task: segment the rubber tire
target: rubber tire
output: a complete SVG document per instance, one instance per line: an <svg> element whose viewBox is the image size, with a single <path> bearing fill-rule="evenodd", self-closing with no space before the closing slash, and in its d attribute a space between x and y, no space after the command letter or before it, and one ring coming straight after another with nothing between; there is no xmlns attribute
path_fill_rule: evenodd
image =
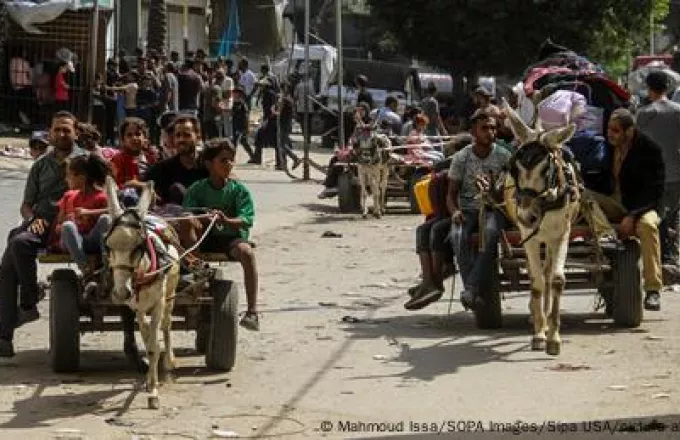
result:
<svg viewBox="0 0 680 440"><path fill-rule="evenodd" d="M410 208L410 212L413 214L420 215L421 213L420 207L419 207L415 193L415 185L421 180L429 174L421 171L415 171L409 179L408 188L407 187Z"/></svg>
<svg viewBox="0 0 680 440"><path fill-rule="evenodd" d="M484 277L481 282L479 292L480 297L484 300L484 305L475 310L474 314L477 328L482 329L496 329L501 328L503 323L502 312L502 302L500 290L499 269L496 259L494 262L494 270L492 270L489 277Z"/></svg>
<svg viewBox="0 0 680 440"><path fill-rule="evenodd" d="M195 340L195 349L198 354L204 355L206 352L210 336L211 320L210 313L210 309L205 307L201 307L198 318L199 320L196 331Z"/></svg>
<svg viewBox="0 0 680 440"><path fill-rule="evenodd" d="M360 190L358 186L354 184L354 177L352 171L344 171L338 178L338 206L341 213L361 213L360 200Z"/></svg>
<svg viewBox="0 0 680 440"><path fill-rule="evenodd" d="M615 252L612 259L613 266L612 271L614 288L613 301L613 317L615 325L628 328L636 328L641 324L643 317L643 296L642 279L640 267L640 257L641 253L639 241L635 240L627 240L622 243L623 249Z"/></svg>
<svg viewBox="0 0 680 440"><path fill-rule="evenodd" d="M80 288L78 278L73 270L67 269L57 269L52 274L50 291L49 322L49 331L50 355L52 370L57 373L69 373L78 371L80 358L80 319L79 296Z"/></svg>
<svg viewBox="0 0 680 440"><path fill-rule="evenodd" d="M214 279L211 283L210 289L213 300L211 317L210 332L205 359L208 369L216 371L231 371L235 363L238 335L238 304L239 294L237 286L233 281L228 280Z"/></svg>

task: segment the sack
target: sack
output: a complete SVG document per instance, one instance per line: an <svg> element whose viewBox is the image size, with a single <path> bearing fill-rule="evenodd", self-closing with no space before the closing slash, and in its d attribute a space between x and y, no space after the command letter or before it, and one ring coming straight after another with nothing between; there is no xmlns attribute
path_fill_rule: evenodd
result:
<svg viewBox="0 0 680 440"><path fill-rule="evenodd" d="M586 112L587 104L586 98L579 93L565 90L558 90L539 103L537 107L538 115L545 129L564 127L579 117Z"/></svg>

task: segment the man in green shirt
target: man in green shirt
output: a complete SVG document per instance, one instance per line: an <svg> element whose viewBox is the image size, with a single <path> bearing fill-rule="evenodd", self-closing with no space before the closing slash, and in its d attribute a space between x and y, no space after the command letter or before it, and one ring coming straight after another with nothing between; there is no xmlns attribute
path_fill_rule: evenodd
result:
<svg viewBox="0 0 680 440"><path fill-rule="evenodd" d="M231 258L240 262L243 267L248 309L240 324L250 330L259 330L259 321L257 310L258 275L253 247L248 241L250 228L252 228L254 220L254 205L250 192L243 183L230 177L236 151L230 140L218 139L208 144L203 152L203 159L209 172L209 177L196 182L188 189L183 202L184 208L205 208L213 212L217 219L210 233L202 243L199 249L203 252L224 252ZM194 243L202 236L208 223L206 222L193 227L191 239Z"/></svg>

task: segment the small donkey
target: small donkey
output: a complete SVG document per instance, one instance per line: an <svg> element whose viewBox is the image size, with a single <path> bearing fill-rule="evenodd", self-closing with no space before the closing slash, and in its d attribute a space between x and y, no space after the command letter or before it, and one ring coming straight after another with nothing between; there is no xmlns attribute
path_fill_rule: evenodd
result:
<svg viewBox="0 0 680 440"><path fill-rule="evenodd" d="M386 135L376 133L372 130L366 128L366 131L360 134L354 148L354 152L357 158L357 170L360 189L360 202L362 214L365 219L368 215L368 208L366 202L368 195L366 188L367 184L369 186L373 200L373 215L378 218L385 214L386 194L389 175L389 168L388 163L390 156L389 148L391 147L391 143L389 139Z"/></svg>
<svg viewBox="0 0 680 440"><path fill-rule="evenodd" d="M565 283L564 271L569 243L572 223L578 215L580 204L579 179L574 165L565 158L561 146L572 137L575 131L575 125L544 131L539 120L536 124L536 128L532 129L504 102L512 129L521 145L510 160L510 174L514 181L517 206L517 221L526 253L531 283L531 294L530 307L534 329L532 350L545 350L550 355L558 355L561 349L560 328L560 301ZM546 245L545 260L541 258L541 243Z"/></svg>
<svg viewBox="0 0 680 440"><path fill-rule="evenodd" d="M117 185L112 178L108 177L106 183L106 191L108 199L108 207L112 220L112 225L105 241L109 266L113 276L112 301L117 304L126 304L136 313L138 323L150 362L146 380L149 409L159 409L158 385L158 367L161 351L157 333L162 328L165 344L165 367L168 372L174 370L174 357L171 336L172 313L175 291L179 281L179 257L177 249L164 243L158 235L147 226L145 219L153 197L153 184L149 183L143 191L137 207L124 210L120 206L117 195ZM155 274L164 260L169 262L166 269ZM147 323L147 314L151 315L151 320Z"/></svg>

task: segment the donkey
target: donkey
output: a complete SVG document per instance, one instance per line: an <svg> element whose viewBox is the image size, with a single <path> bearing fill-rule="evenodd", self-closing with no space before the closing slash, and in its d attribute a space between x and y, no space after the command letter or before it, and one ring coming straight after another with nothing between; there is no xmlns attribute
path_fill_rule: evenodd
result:
<svg viewBox="0 0 680 440"><path fill-rule="evenodd" d="M112 219L112 226L105 240L108 264L112 272L113 283L111 295L113 303L129 306L136 314L139 327L150 362L146 378L149 409L159 409L158 385L158 368L161 351L157 332L162 329L164 338L165 348L164 366L167 372L173 371L175 363L171 335L172 314L175 291L179 281L179 255L177 249L163 242L159 236L147 225L146 216L153 197L153 184L149 183L143 191L137 207L124 210L120 206L117 195L117 185L112 178L108 177L106 183L106 191L108 199L108 209ZM158 272L158 268L167 261L164 271ZM147 323L147 314L151 315L151 320Z"/></svg>
<svg viewBox="0 0 680 440"><path fill-rule="evenodd" d="M559 355L561 347L560 331L560 300L565 284L564 272L572 224L579 214L580 198L579 178L575 167L560 147L572 137L575 131L575 125L544 131L539 120L535 123L535 129L531 129L508 104L503 102L511 127L521 145L510 160L509 171L515 187L516 217L527 259L531 285L530 308L534 330L531 344L532 350L544 350L550 355ZM545 244L545 259L541 259L541 244Z"/></svg>
<svg viewBox="0 0 680 440"><path fill-rule="evenodd" d="M372 130L367 129L359 135L356 143L354 147L354 152L357 159L357 168L360 191L360 204L363 217L367 219L368 213L368 208L366 202L367 195L366 186L368 183L373 199L373 213L376 218L380 218L385 214L386 206L386 194L388 182L389 172L388 162L390 157L390 151L391 143L389 139L386 135L376 133Z"/></svg>

